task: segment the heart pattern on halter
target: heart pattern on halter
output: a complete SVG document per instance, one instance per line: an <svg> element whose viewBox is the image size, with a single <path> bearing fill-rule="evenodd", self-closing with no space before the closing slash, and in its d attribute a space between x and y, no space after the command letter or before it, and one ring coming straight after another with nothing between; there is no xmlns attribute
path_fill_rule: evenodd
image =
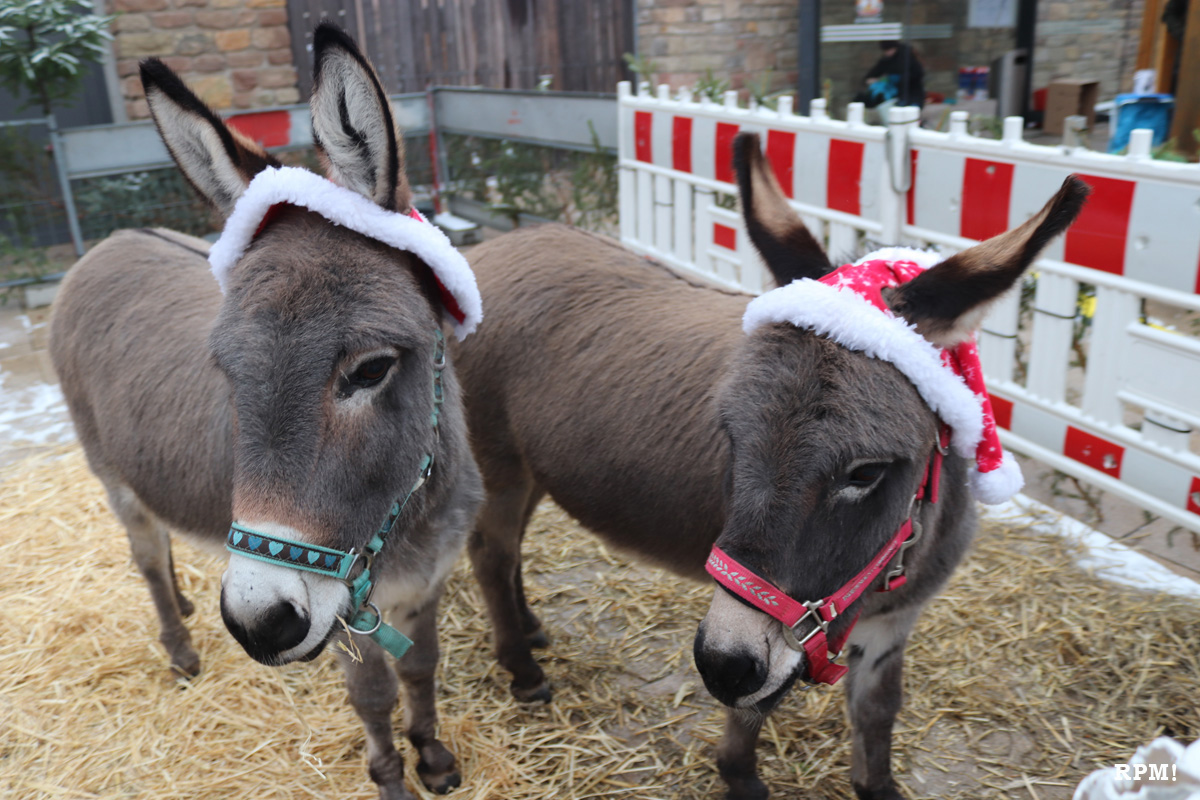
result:
<svg viewBox="0 0 1200 800"><path fill-rule="evenodd" d="M342 554L317 546L304 545L288 541L275 540L263 535L250 534L232 527L227 542L227 547L233 552L251 556L263 560L335 577L341 577L341 571L350 563Z"/></svg>

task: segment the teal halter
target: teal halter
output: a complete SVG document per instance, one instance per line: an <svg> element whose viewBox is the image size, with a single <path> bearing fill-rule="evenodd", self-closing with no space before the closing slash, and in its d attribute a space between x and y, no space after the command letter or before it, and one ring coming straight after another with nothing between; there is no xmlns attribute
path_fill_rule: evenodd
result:
<svg viewBox="0 0 1200 800"><path fill-rule="evenodd" d="M441 329L436 329L433 371L433 410L431 418L435 441L434 449L422 458L419 476L405 497L394 502L383 524L361 551L354 549L343 551L279 537L272 537L237 524L231 525L226 546L230 552L269 563L309 572L339 580L350 588L354 610L348 623L351 633L368 636L396 658L402 657L413 643L405 635L383 621L381 611L370 599L374 589L371 572L375 556L384 548L385 540L413 494L426 483L433 471L434 456L440 436L439 420L444 398L442 375L445 364L445 341Z"/></svg>

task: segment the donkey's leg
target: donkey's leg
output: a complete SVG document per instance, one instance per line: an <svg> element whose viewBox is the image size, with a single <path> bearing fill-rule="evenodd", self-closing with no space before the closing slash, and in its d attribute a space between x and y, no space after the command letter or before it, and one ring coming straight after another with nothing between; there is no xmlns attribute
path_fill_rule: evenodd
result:
<svg viewBox="0 0 1200 800"><path fill-rule="evenodd" d="M853 743L851 775L853 787L860 800L902 800L891 771L891 745L894 722L902 703L902 673L904 652L908 636L920 613L919 607L898 610L890 614L860 620L849 640L848 674L846 688Z"/></svg>
<svg viewBox="0 0 1200 800"><path fill-rule="evenodd" d="M717 749L717 762L720 774L728 787L727 800L765 800L769 793L767 786L758 776L757 769L756 745L765 717L755 710L727 708L724 732Z"/></svg>
<svg viewBox="0 0 1200 800"><path fill-rule="evenodd" d="M527 607L517 589L520 564L520 546L524 524L530 505L530 498L536 494L532 482L521 482L497 491L490 491L478 518L470 540L469 550L475 575L484 595L492 625L496 655L500 664L513 675L511 690L516 699L523 702L550 702L552 695L543 671L533 658L525 626L538 620L530 612L522 613Z"/></svg>
<svg viewBox="0 0 1200 800"><path fill-rule="evenodd" d="M404 784L404 761L394 745L392 733L392 715L398 702L399 688L397 677L389 665L387 653L374 642L360 636L350 636L349 649L361 655L361 662L357 662L339 647L334 647L345 674L347 688L351 704L364 726L366 736L369 774L378 787L381 800L415 800ZM338 636L344 643L348 634L343 633Z"/></svg>
<svg viewBox="0 0 1200 800"><path fill-rule="evenodd" d="M517 606L520 612L522 627L530 647L539 649L548 647L550 643L549 635L545 630L540 619L530 609L525 594L523 576L523 560L520 554L520 548L530 520L546 492L539 487L535 487L527 500L520 525L516 569L514 582Z"/></svg>
<svg viewBox="0 0 1200 800"><path fill-rule="evenodd" d="M423 608L411 613L401 626L414 643L404 657L396 661L396 670L403 681L406 692L406 735L419 756L418 773L426 788L439 793L447 793L461 784L461 778L454 755L436 736L437 719L435 674L439 656L437 632L437 613L441 589Z"/></svg>
<svg viewBox="0 0 1200 800"><path fill-rule="evenodd" d="M189 617L193 614L195 609L193 604L182 592L179 588L178 581L173 559L173 550L168 546L169 569L177 605L183 617Z"/></svg>
<svg viewBox="0 0 1200 800"><path fill-rule="evenodd" d="M200 671L200 658L192 647L190 633L181 619L193 611L192 605L178 590L174 570L168 531L141 502L128 487L118 484L108 484L107 488L111 508L125 528L135 563L146 581L160 621L160 641L168 653L172 667L187 677L197 676Z"/></svg>

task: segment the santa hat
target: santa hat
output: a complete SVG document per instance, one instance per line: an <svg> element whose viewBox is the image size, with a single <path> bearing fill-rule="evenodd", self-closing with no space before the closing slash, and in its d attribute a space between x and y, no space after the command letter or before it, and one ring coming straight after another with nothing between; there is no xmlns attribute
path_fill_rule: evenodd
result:
<svg viewBox="0 0 1200 800"><path fill-rule="evenodd" d="M439 287L445 312L453 319L455 336L460 340L473 332L482 318L482 303L473 272L465 259L453 246L443 232L431 224L415 209L408 215L386 210L369 199L307 170L294 167L266 168L257 174L237 201L220 237L210 250L209 260L213 274L222 290L226 291L229 272L268 221L273 208L284 204L298 206L316 212L331 222L416 256L431 269Z"/></svg>
<svg viewBox="0 0 1200 800"><path fill-rule="evenodd" d="M849 349L892 363L912 382L925 402L951 430L951 448L975 465L970 482L974 497L990 505L1004 502L1024 486L1018 463L1001 448L974 338L949 349L940 348L921 336L912 325L892 313L882 295L882 290L909 281L942 259L935 253L905 248L886 248L837 269L818 280L798 280L753 299L747 308L742 322L746 334L765 324L784 322L810 330Z"/></svg>

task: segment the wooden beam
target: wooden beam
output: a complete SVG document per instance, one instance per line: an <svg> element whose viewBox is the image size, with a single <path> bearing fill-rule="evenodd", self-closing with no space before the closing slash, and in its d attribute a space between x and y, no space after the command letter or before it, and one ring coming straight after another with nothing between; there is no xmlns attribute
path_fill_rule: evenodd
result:
<svg viewBox="0 0 1200 800"><path fill-rule="evenodd" d="M1171 133L1180 151L1194 158L1197 153L1197 142L1193 134L1195 130L1200 129L1200 3L1193 2L1188 16L1183 40L1180 45L1178 81L1175 96L1174 120Z"/></svg>
<svg viewBox="0 0 1200 800"><path fill-rule="evenodd" d="M1136 69L1141 70L1154 67L1154 57L1157 41L1165 32L1165 27L1161 22L1162 7L1167 0L1146 0L1142 19L1136 65Z"/></svg>

